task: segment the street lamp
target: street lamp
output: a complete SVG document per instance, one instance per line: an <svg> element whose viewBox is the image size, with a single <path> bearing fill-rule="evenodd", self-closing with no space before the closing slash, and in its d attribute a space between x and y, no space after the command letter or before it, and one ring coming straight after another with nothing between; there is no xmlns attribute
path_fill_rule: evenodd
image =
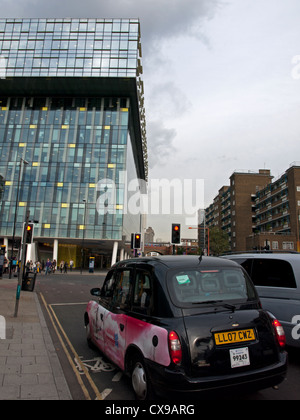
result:
<svg viewBox="0 0 300 420"><path fill-rule="evenodd" d="M19 304L20 296L21 289L24 271L25 261L26 240L26 233L25 233L27 229L29 221L29 214L31 213L27 209L24 227L22 235L22 243L21 256L21 260L18 273L18 280L16 297L15 308L14 317L17 317L18 313Z"/></svg>
<svg viewBox="0 0 300 420"><path fill-rule="evenodd" d="M82 252L81 259L81 275L83 271L84 259L84 242L85 238L86 220L86 206L87 200L85 199L82 200L84 204L84 209L83 230L82 247L81 254Z"/></svg>
<svg viewBox="0 0 300 420"><path fill-rule="evenodd" d="M209 228L207 227L188 227L188 229L206 230L207 230L207 254L209 257L210 253L210 243L209 232Z"/></svg>
<svg viewBox="0 0 300 420"><path fill-rule="evenodd" d="M13 229L12 243L11 250L11 256L9 273L9 277L11 280L12 270L13 253L15 238L16 225L17 217L17 213L19 198L19 189L21 180L22 170L22 162L24 165L24 167L30 163L21 157L20 160L20 167L18 180L17 189L17 193L15 207L15 211Z"/></svg>

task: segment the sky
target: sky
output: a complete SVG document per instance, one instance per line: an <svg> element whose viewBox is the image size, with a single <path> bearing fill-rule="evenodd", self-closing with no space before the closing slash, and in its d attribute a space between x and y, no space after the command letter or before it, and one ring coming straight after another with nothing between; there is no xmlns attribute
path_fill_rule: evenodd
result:
<svg viewBox="0 0 300 420"><path fill-rule="evenodd" d="M102 0L51 0L0 0L1 17L110 17L139 18L141 23L146 116L149 163L149 179L150 191L155 189L153 180L180 180L183 186L185 180L202 180L201 206L206 207L211 203L221 187L229 184L229 178L235 170L254 171L265 168L270 170L276 180L294 161L300 162L299 140L300 136L300 0L113 0L109 2ZM186 215L149 215L147 225L153 227L156 239L170 241L171 223L182 223L182 237L196 237L196 230L188 230Z"/></svg>

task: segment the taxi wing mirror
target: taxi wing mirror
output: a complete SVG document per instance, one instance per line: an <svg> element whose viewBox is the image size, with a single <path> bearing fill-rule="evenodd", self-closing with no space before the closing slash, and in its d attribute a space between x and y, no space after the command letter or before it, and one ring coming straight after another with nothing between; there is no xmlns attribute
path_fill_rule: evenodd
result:
<svg viewBox="0 0 300 420"><path fill-rule="evenodd" d="M98 297L100 297L101 289L99 288L92 288L90 291L91 295Z"/></svg>

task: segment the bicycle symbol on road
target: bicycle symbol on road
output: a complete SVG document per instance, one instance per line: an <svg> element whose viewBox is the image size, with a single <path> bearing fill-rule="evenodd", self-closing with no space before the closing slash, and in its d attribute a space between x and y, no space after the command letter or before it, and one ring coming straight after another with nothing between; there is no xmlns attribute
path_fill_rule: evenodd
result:
<svg viewBox="0 0 300 420"><path fill-rule="evenodd" d="M82 365L90 371L94 373L105 372L111 372L115 370L117 368L112 364L104 361L102 357L98 357L88 360L82 360L78 361L76 357L74 360L76 365L76 367L81 375L85 373L82 367Z"/></svg>

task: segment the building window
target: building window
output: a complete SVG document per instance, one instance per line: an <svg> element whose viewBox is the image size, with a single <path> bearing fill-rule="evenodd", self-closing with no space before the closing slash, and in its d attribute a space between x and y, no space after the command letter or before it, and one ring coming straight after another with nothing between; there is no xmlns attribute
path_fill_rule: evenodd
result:
<svg viewBox="0 0 300 420"><path fill-rule="evenodd" d="M283 242L283 250L294 250L294 242Z"/></svg>

